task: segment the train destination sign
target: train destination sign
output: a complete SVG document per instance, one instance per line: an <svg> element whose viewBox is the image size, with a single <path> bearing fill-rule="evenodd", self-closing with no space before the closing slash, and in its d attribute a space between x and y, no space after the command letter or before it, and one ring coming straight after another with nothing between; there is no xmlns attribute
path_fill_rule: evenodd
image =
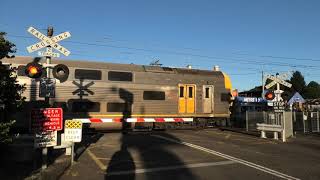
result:
<svg viewBox="0 0 320 180"><path fill-rule="evenodd" d="M30 53L39 50L48 46L50 46L57 50L66 56L70 55L70 51L59 44L57 43L59 42L70 37L72 37L71 36L70 32L65 32L57 35L53 37L49 37L43 34L34 28L33 27L29 27L27 31L34 36L41 40L41 41L37 43L27 47L27 51ZM44 55L51 55L50 53L44 53ZM52 55L53 57L55 57L53 53Z"/></svg>
<svg viewBox="0 0 320 180"><path fill-rule="evenodd" d="M33 109L31 112L31 120L32 124L31 125L33 130L36 131L48 131L52 130L54 131L58 130L62 130L63 123L62 125L63 117L63 112L62 108L46 108L44 109Z"/></svg>

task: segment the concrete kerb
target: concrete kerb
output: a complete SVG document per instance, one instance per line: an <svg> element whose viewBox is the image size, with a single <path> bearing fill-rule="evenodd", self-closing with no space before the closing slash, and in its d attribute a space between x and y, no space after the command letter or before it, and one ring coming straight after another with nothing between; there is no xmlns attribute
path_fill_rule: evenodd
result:
<svg viewBox="0 0 320 180"><path fill-rule="evenodd" d="M236 128L220 127L219 129L222 131L228 131L236 133L238 133L251 136L255 137L260 140L263 141L272 141L277 142L277 140L265 138L260 138L261 135L259 131L251 132L249 130L249 132L245 130Z"/></svg>
<svg viewBox="0 0 320 180"><path fill-rule="evenodd" d="M59 178L70 166L71 165L70 156L62 155L56 159L47 169L40 171L24 179L27 180L40 180L38 179L45 180L54 180L59 179Z"/></svg>
<svg viewBox="0 0 320 180"><path fill-rule="evenodd" d="M237 133L239 133L252 136L259 137L260 137L260 132L256 131L258 132L253 132L244 130L239 128L232 128L224 127L220 127L218 128L222 131L229 131Z"/></svg>

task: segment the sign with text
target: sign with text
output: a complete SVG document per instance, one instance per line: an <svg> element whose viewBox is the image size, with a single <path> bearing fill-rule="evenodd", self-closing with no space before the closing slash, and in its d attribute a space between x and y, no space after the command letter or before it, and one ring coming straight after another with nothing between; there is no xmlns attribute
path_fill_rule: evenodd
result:
<svg viewBox="0 0 320 180"><path fill-rule="evenodd" d="M256 97L239 97L238 95L237 100L237 101L242 102L244 102L247 103L245 102L252 103L250 102L255 103L259 103L267 101L262 98Z"/></svg>
<svg viewBox="0 0 320 180"><path fill-rule="evenodd" d="M66 120L65 123L65 128L64 132L65 136L65 141L77 142L81 142L82 136L82 122L78 120Z"/></svg>
<svg viewBox="0 0 320 180"><path fill-rule="evenodd" d="M277 84L278 83L290 88L291 88L292 84L289 83L282 79L289 77L285 74L282 75L276 76L271 75L267 75L266 77L271 80L273 80L273 81L264 87L267 89L268 89Z"/></svg>
<svg viewBox="0 0 320 180"><path fill-rule="evenodd" d="M281 101L277 101L273 102L273 107L275 112L283 112L285 108L285 103Z"/></svg>
<svg viewBox="0 0 320 180"><path fill-rule="evenodd" d="M35 134L35 141L34 146L37 148L49 147L56 146L57 144L57 131L43 131Z"/></svg>
<svg viewBox="0 0 320 180"><path fill-rule="evenodd" d="M72 37L71 36L70 32L64 32L60 34L53 37L49 37L43 34L39 31L36 29L32 27L29 27L27 31L31 34L37 38L41 40L41 41L35 44L28 46L27 49L28 52L31 53L35 51L39 50L48 46L50 46L53 48L57 50L66 56L68 56L70 55L70 51L59 44L57 43L59 42L70 37ZM58 56L57 53L47 52L41 52L40 54L42 55L56 57Z"/></svg>
<svg viewBox="0 0 320 180"><path fill-rule="evenodd" d="M32 121L31 128L35 131L43 131L58 130L62 130L62 126L63 126L62 122L63 118L63 112L62 108L46 108L42 109L33 109L31 112L31 123Z"/></svg>

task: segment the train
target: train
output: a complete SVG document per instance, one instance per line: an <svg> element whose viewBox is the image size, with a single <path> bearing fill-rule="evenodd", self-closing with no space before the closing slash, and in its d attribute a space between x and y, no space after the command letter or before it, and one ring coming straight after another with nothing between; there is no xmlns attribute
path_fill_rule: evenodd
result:
<svg viewBox="0 0 320 180"><path fill-rule="evenodd" d="M175 126L188 125L192 126L222 124L226 123L230 117L230 103L232 84L229 76L217 67L211 70L192 69L191 67L185 68L169 67L145 65L127 64L73 60L65 60L52 58L51 67L59 64L63 64L67 66L69 70L68 77L62 82L56 79L55 86L55 97L49 100L50 107L62 107L65 119L79 119L90 124L91 127L97 128L101 127L108 128L123 128L124 123L118 123L125 120L130 129L139 125L140 126L148 126L163 128ZM26 76L25 72L26 64L33 62L45 63L45 58L17 56L13 58L6 58L1 61L4 63L11 64L16 70L17 79L19 84L25 84L26 90L22 93L26 100L24 106L21 112L17 112L17 124L26 127L30 127L30 111L35 108L43 107L45 103L45 98L39 96L40 78L36 79L32 79Z"/></svg>

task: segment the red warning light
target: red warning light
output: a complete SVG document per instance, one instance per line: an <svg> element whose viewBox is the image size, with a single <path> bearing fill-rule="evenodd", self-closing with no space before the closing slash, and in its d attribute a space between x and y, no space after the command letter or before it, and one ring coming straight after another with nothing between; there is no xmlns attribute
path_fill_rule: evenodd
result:
<svg viewBox="0 0 320 180"><path fill-rule="evenodd" d="M40 64L36 63L32 62L34 63L31 63L27 64L25 72L26 75L31 78L37 78L41 77L42 73L42 66Z"/></svg>
<svg viewBox="0 0 320 180"><path fill-rule="evenodd" d="M265 94L265 98L268 100L273 100L275 97L275 95L273 91L270 91Z"/></svg>

